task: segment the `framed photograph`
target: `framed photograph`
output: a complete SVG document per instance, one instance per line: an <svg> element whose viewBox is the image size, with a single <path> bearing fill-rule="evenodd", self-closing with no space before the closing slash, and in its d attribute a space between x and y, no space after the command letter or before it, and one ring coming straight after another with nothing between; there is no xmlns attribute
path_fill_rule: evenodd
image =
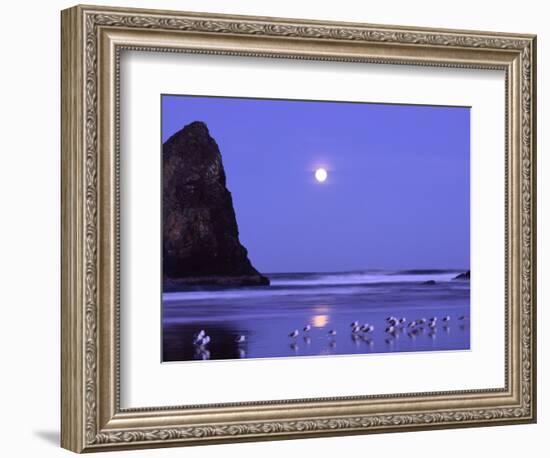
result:
<svg viewBox="0 0 550 458"><path fill-rule="evenodd" d="M536 122L536 37L530 35L84 6L62 11L62 447L79 452L534 422L536 418Z"/></svg>

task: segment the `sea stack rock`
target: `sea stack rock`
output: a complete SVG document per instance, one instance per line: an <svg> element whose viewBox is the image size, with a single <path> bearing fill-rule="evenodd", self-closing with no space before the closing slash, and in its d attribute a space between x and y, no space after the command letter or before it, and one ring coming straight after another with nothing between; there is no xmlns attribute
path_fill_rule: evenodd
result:
<svg viewBox="0 0 550 458"><path fill-rule="evenodd" d="M177 290L189 285L216 285L227 286L250 285L269 285L269 280L255 269L250 262L246 248L240 243L237 223L231 195L226 186L226 178L219 147L211 136L205 123L196 121L186 126L169 138L163 145L163 277L165 290Z"/></svg>

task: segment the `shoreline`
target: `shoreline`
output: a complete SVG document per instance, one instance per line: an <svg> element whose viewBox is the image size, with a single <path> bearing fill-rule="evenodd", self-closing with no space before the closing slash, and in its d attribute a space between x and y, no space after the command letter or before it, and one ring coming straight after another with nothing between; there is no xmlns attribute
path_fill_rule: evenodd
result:
<svg viewBox="0 0 550 458"><path fill-rule="evenodd" d="M214 296L218 293L222 294L229 291L242 291L242 294L261 292L267 293L288 289L312 289L317 288L321 290L342 287L374 287L382 285L388 286L402 284L427 288L453 283L458 285L470 283L469 271L453 270L444 270L438 271L432 270L418 271L363 271L304 273L284 273L255 276L227 277L219 276L197 277L190 277L178 280L164 279L162 295L170 295L180 293L210 293Z"/></svg>

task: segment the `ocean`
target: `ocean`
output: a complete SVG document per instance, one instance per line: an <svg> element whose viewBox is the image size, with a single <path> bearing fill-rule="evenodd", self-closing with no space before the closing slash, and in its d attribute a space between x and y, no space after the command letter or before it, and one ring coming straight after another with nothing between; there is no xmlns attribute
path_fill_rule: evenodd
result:
<svg viewBox="0 0 550 458"><path fill-rule="evenodd" d="M466 350L470 349L470 281L453 279L465 270L409 270L403 271L367 270L335 273L285 273L267 274L271 282L270 286L227 289L195 287L185 291L164 293L162 315L162 362L204 360L297 357L399 352ZM356 322L374 326L371 332L352 332L351 323ZM404 321L390 329L387 320L390 316ZM209 338L209 342L196 338L202 329ZM428 326L430 318L436 318L432 327ZM288 336L297 329L298 336Z"/></svg>

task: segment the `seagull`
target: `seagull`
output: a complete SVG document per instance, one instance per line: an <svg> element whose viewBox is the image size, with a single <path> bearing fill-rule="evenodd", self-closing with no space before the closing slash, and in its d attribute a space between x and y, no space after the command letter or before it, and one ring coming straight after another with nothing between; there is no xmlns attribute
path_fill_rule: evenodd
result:
<svg viewBox="0 0 550 458"><path fill-rule="evenodd" d="M331 336L336 336L337 333L335 329L334 331L333 329L331 330L327 333Z"/></svg>
<svg viewBox="0 0 550 458"><path fill-rule="evenodd" d="M405 317L403 317L399 319L399 324L401 325L405 325L403 324L407 321Z"/></svg>
<svg viewBox="0 0 550 458"><path fill-rule="evenodd" d="M353 334L357 334L361 329L362 328L358 325L356 326L354 326L351 331Z"/></svg>
<svg viewBox="0 0 550 458"><path fill-rule="evenodd" d="M207 345L211 340L210 336L206 335L204 335L204 336L194 342L194 344L201 348Z"/></svg>
<svg viewBox="0 0 550 458"><path fill-rule="evenodd" d="M369 333L375 330L373 325L366 324L362 327L362 331L365 333Z"/></svg>
<svg viewBox="0 0 550 458"><path fill-rule="evenodd" d="M394 317L390 317L386 319L386 320L390 326L396 326L399 322L400 321L396 318Z"/></svg>
<svg viewBox="0 0 550 458"><path fill-rule="evenodd" d="M295 330L293 331L289 334L290 339L291 338L295 338L299 335L299 331L297 330Z"/></svg>
<svg viewBox="0 0 550 458"><path fill-rule="evenodd" d="M307 324L309 325L304 326L303 328L303 332L309 332L311 329L311 325Z"/></svg>
<svg viewBox="0 0 550 458"><path fill-rule="evenodd" d="M395 327L390 325L391 326L388 326L385 330L385 332L391 334L395 332Z"/></svg>
<svg viewBox="0 0 550 458"><path fill-rule="evenodd" d="M206 334L204 330L202 328L198 333L193 336L193 342L194 344L198 344Z"/></svg>
<svg viewBox="0 0 550 458"><path fill-rule="evenodd" d="M408 328L414 328L416 325L416 321L412 321L408 324Z"/></svg>
<svg viewBox="0 0 550 458"><path fill-rule="evenodd" d="M437 328L436 327L436 321L430 321L428 325L431 329Z"/></svg>
<svg viewBox="0 0 550 458"><path fill-rule="evenodd" d="M244 335L239 335L235 340L236 343L244 343L246 340L246 336Z"/></svg>
<svg viewBox="0 0 550 458"><path fill-rule="evenodd" d="M463 321L467 320L469 317L467 317L463 315L464 316L460 316L458 319L458 320Z"/></svg>
<svg viewBox="0 0 550 458"><path fill-rule="evenodd" d="M443 322L448 323L451 319L451 317L447 315L448 316L443 317L442 320Z"/></svg>
<svg viewBox="0 0 550 458"><path fill-rule="evenodd" d="M355 327L359 326L359 322L357 321L352 321L354 322L350 323L350 327L354 328Z"/></svg>

